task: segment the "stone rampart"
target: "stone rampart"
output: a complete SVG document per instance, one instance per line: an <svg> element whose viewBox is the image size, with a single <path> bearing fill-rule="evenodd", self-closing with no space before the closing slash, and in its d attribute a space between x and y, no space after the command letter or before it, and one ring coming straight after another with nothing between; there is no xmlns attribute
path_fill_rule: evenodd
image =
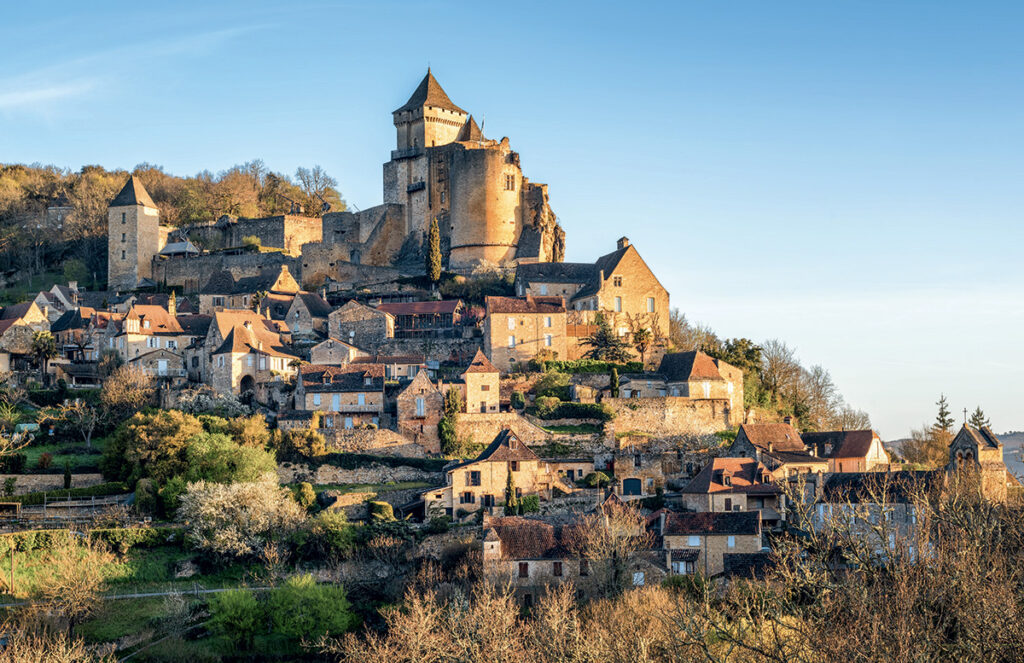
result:
<svg viewBox="0 0 1024 663"><path fill-rule="evenodd" d="M460 439L464 437L471 437L474 443L487 445L504 429L509 428L524 442L528 444L543 444L551 439L552 435L516 412L496 412L492 413L467 413L456 415L456 433Z"/></svg>
<svg viewBox="0 0 1024 663"><path fill-rule="evenodd" d="M710 434L730 428L742 422L742 411L730 412L727 399L693 399L682 397L662 397L658 398L606 398L601 401L617 413L612 423L616 433L637 432L658 436L679 437Z"/></svg>

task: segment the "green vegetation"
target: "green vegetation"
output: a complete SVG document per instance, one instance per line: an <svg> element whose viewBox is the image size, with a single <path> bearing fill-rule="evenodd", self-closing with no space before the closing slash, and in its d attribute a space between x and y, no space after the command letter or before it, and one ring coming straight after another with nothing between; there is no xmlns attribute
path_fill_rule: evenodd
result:
<svg viewBox="0 0 1024 663"><path fill-rule="evenodd" d="M551 361L546 362L546 369L570 374L579 373L608 373L613 370L623 373L635 373L642 372L644 366L639 362L619 362L590 359L579 359L581 360Z"/></svg>
<svg viewBox="0 0 1024 663"><path fill-rule="evenodd" d="M129 486L122 482L108 482L87 487L35 492L5 498L6 501L16 501L26 506L43 504L49 502L78 498L123 495L132 492Z"/></svg>
<svg viewBox="0 0 1024 663"><path fill-rule="evenodd" d="M596 328L593 334L582 341L583 345L590 348L585 355L588 359L611 362L628 362L630 358L629 346L612 328L604 313L598 312L595 316Z"/></svg>
<svg viewBox="0 0 1024 663"><path fill-rule="evenodd" d="M102 458L102 452L107 442L106 438L93 439L91 449L75 444L32 444L21 451L25 456L26 468L34 468L38 466L40 457L44 454L50 454L54 466L63 468L64 464L69 464L73 473L97 472Z"/></svg>
<svg viewBox="0 0 1024 663"><path fill-rule="evenodd" d="M550 397L537 398L535 412L539 418L548 420L555 419L591 419L604 422L611 421L615 416L614 410L606 404L594 403L561 402Z"/></svg>
<svg viewBox="0 0 1024 663"><path fill-rule="evenodd" d="M432 217L428 233L425 270L426 277L431 283L436 285L441 279L442 261L440 243L440 235L437 217Z"/></svg>
<svg viewBox="0 0 1024 663"><path fill-rule="evenodd" d="M586 435L600 434L603 430L603 426L595 424L584 423L586 424L550 426L542 426L545 431L557 434Z"/></svg>

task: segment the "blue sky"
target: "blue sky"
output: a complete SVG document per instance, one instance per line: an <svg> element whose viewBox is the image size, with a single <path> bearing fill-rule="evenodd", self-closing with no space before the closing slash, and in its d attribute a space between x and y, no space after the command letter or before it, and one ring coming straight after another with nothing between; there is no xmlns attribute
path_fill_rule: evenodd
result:
<svg viewBox="0 0 1024 663"><path fill-rule="evenodd" d="M530 179L550 184L551 202L568 235L568 260L585 261L613 249L617 236L628 235L670 291L673 305L726 336L784 339L806 364L825 365L852 406L867 410L884 439L896 438L933 417L938 394L945 391L955 411L982 405L998 432L1024 429L1024 268L1020 259L1024 236L1024 4L1013 2L851 2L481 3L446 2L276 3L251 1L210 3L4 3L0 20L0 161L130 168L147 160L178 174L220 170L255 157L288 174L301 165L320 164L338 179L345 199L361 208L381 203L381 168L395 140L389 112L405 102L429 65L454 101L485 121L485 134L509 137Z"/></svg>

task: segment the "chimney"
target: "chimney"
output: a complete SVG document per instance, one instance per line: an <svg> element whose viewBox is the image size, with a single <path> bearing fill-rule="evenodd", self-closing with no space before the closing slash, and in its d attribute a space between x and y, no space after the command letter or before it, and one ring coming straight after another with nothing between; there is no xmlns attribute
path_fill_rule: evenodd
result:
<svg viewBox="0 0 1024 663"><path fill-rule="evenodd" d="M659 519L659 533L664 535L666 515L664 508L660 510Z"/></svg>
<svg viewBox="0 0 1024 663"><path fill-rule="evenodd" d="M786 424L793 426L795 429L797 421L795 417L788 415L784 417L783 422Z"/></svg>
<svg viewBox="0 0 1024 663"><path fill-rule="evenodd" d="M70 281L69 280L68 285L69 290L74 291L78 290L78 285L77 281Z"/></svg>
<svg viewBox="0 0 1024 663"><path fill-rule="evenodd" d="M617 249L624 249L630 245L630 240L626 237L620 237L617 242Z"/></svg>
<svg viewBox="0 0 1024 663"><path fill-rule="evenodd" d="M176 304L176 295L174 291L172 291L169 296L168 303L168 312L171 317L177 317Z"/></svg>
<svg viewBox="0 0 1024 663"><path fill-rule="evenodd" d="M252 329L252 325L251 320L244 320L243 325L246 330L250 330Z"/></svg>

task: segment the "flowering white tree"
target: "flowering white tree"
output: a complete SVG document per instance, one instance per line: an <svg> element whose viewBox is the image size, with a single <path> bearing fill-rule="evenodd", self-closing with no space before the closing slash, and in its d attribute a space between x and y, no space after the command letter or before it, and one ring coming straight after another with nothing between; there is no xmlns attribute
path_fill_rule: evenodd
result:
<svg viewBox="0 0 1024 663"><path fill-rule="evenodd" d="M177 511L178 518L186 523L186 535L197 548L218 555L238 558L258 555L268 544L288 536L304 524L306 517L304 511L291 497L288 491L279 486L274 474L267 474L256 482L221 484L202 481L190 483Z"/></svg>

